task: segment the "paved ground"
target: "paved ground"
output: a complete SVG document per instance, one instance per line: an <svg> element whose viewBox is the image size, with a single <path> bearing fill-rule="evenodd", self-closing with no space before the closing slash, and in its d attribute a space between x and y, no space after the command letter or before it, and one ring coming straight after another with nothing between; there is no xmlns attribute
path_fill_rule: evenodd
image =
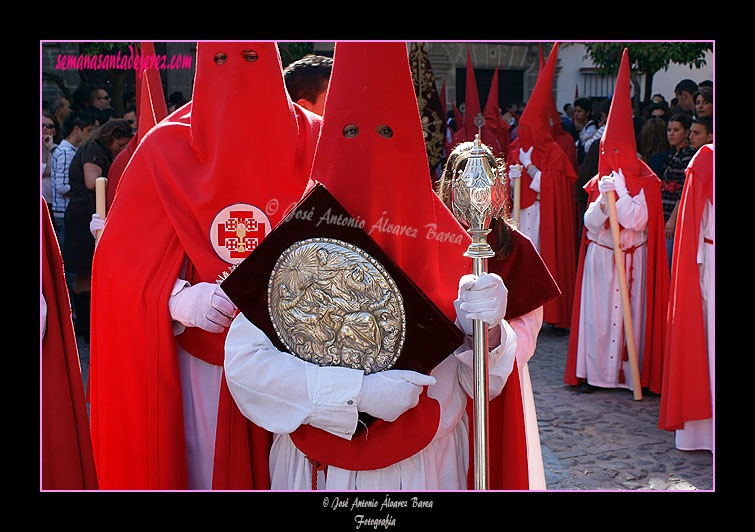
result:
<svg viewBox="0 0 755 532"><path fill-rule="evenodd" d="M630 390L599 390L589 394L579 393L562 381L569 335L558 335L546 324L540 333L537 350L529 364L538 418L547 490L714 490L713 455L707 451L680 451L674 448L673 434L657 428L660 397L644 395L642 401L635 401ZM82 336L77 339L85 384L89 365L89 347Z"/></svg>
<svg viewBox="0 0 755 532"><path fill-rule="evenodd" d="M613 390L601 389L589 394L579 393L562 381L569 335L558 335L546 324L539 335L538 347L529 364L538 418L547 490L714 490L713 455L708 451L680 451L674 448L674 434L657 428L660 396L643 395L643 400L635 401L630 390L617 389Z"/></svg>

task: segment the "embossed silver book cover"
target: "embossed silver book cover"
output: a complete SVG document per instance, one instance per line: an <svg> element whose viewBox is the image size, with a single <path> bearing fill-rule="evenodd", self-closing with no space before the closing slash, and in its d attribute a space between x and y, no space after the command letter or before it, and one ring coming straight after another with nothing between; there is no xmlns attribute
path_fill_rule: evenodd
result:
<svg viewBox="0 0 755 532"><path fill-rule="evenodd" d="M293 244L281 254L273 268L268 285L268 307L273 326L279 338L292 354L304 360L321 365L335 365L358 369L371 373L391 368L400 356L406 333L406 318L403 299L393 279L380 262L359 247L334 238L310 238Z"/></svg>

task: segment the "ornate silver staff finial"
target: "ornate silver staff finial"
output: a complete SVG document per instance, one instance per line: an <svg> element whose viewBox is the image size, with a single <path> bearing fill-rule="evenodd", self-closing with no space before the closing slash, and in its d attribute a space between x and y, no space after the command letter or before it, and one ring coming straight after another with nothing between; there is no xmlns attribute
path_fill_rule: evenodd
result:
<svg viewBox="0 0 755 532"><path fill-rule="evenodd" d="M465 255L474 259L483 259L495 256L492 249L487 243L486 236L490 231L489 227L493 218L499 218L503 216L505 194L504 189L503 176L499 176L497 171L491 167L481 145L478 133L474 141L474 145L467 160L466 166L462 173L453 176L451 191L453 212L456 217L467 224L473 241Z"/></svg>
<svg viewBox="0 0 755 532"><path fill-rule="evenodd" d="M486 260L495 255L487 241L487 236L492 219L502 217L504 208L504 190L503 177L491 167L482 148L479 134L477 134L464 171L453 176L451 190L453 211L458 220L467 223L472 241L464 255L473 259L473 273L478 276L486 271ZM474 372L475 376L474 395L474 423L475 489L482 490L488 489L489 478L488 469L488 385L487 362L488 349L487 328L482 320L473 320Z"/></svg>

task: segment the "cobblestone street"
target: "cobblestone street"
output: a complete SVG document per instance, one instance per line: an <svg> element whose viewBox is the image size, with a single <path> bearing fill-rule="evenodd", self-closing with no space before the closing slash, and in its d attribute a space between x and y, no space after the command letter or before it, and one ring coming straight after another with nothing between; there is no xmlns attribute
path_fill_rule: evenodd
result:
<svg viewBox="0 0 755 532"><path fill-rule="evenodd" d="M579 393L563 382L563 375L569 336L557 334L546 324L539 334L537 349L529 363L529 367L537 412L547 490L714 490L713 457L709 451L680 451L674 448L674 434L657 428L660 397L644 394L642 401L635 401L630 390L618 389L600 389L588 394ZM83 379L86 384L89 366L89 345L79 336L78 341Z"/></svg>
<svg viewBox="0 0 755 532"><path fill-rule="evenodd" d="M635 401L629 389L597 389L592 393L580 393L562 382L569 336L558 334L546 324L541 331L536 351L529 363L538 419L547 490L714 490L713 455L708 451L681 451L674 448L674 434L657 428L660 396L644 394L642 400Z"/></svg>

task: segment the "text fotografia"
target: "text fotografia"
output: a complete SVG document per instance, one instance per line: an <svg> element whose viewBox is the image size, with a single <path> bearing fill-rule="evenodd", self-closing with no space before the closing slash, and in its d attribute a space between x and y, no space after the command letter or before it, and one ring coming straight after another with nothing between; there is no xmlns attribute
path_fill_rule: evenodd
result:
<svg viewBox="0 0 755 532"><path fill-rule="evenodd" d="M331 499L326 496L323 500L323 506L335 511L344 510L354 513L354 519L355 529L366 528L388 528L396 526L396 518L389 511L409 509L433 509L433 501L419 498L415 496L407 498L393 498L387 493L383 499L374 498L354 497L341 498L337 496ZM388 512L383 516L374 516L366 515L365 511L373 510L377 512Z"/></svg>
<svg viewBox="0 0 755 532"><path fill-rule="evenodd" d="M128 45L129 53L118 52L114 54L101 54L80 55L58 54L55 69L60 70L93 70L134 69L141 75L142 70L151 69L163 70L180 69L190 69L192 62L192 56L178 54L169 58L165 55L137 53L131 45Z"/></svg>

